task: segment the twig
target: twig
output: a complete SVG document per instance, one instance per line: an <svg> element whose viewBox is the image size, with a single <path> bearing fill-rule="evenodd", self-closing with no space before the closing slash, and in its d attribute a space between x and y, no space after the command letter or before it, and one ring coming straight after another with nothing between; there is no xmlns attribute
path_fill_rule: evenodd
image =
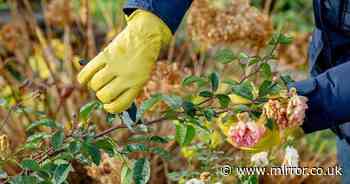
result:
<svg viewBox="0 0 350 184"><path fill-rule="evenodd" d="M38 163L42 163L44 161L48 158L52 157L64 151L65 149L62 148L57 150L54 150L50 147L48 150L41 154L40 155L39 159L37 156L35 159L36 160L38 160ZM119 125L114 125L114 126L103 131L95 135L94 138L95 140L99 138L109 134L119 129L129 128L126 125L122 124L117 124ZM163 121L167 119L164 117L144 123L144 125L149 125L162 122ZM72 137L71 136L67 136L66 140L68 137ZM134 126L136 126L135 124Z"/></svg>

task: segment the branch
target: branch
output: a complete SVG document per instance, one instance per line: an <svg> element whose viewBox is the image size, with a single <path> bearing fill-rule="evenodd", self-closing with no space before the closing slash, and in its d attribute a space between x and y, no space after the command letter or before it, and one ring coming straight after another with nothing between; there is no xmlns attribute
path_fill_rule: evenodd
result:
<svg viewBox="0 0 350 184"><path fill-rule="evenodd" d="M43 152L46 154L40 154L40 156L43 156L35 159L35 160L38 160L38 163L41 163L46 160L46 159L54 156L57 155L65 150L64 148L59 149L57 150L53 150L50 146L46 152ZM95 140L99 138L109 134L119 129L128 128L126 125L122 124L118 124L111 127L95 135L94 138ZM167 119L164 117L144 123L142 124L146 125L150 125L162 122ZM72 136L67 136L67 138L71 137ZM136 125L133 126L137 126L137 123Z"/></svg>

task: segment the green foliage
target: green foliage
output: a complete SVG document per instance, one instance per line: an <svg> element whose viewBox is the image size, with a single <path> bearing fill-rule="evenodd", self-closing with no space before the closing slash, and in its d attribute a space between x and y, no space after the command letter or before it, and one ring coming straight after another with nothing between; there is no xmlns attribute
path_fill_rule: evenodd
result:
<svg viewBox="0 0 350 184"><path fill-rule="evenodd" d="M90 102L83 106L80 110L79 115L79 119L80 117L82 121L88 121L89 117L90 119L91 114L93 111L94 110L101 107L101 103L97 101L93 101L91 102Z"/></svg>
<svg viewBox="0 0 350 184"><path fill-rule="evenodd" d="M51 142L52 142L52 145L55 150L57 150L63 145L64 141L64 136L65 138L63 130L60 130L58 131L57 132L53 134Z"/></svg>
<svg viewBox="0 0 350 184"><path fill-rule="evenodd" d="M135 184L145 184L149 181L150 177L151 168L150 167L150 163L147 158L143 158L136 160L136 162L134 164L133 173L133 177Z"/></svg>
<svg viewBox="0 0 350 184"><path fill-rule="evenodd" d="M183 149L187 149L187 155L196 155L196 159L201 163L200 167L207 171L213 168L218 163L227 158L219 151L214 149L219 139L223 139L222 132L218 133L219 125L216 118L224 116L226 120L242 112L248 112L250 116L257 119L262 112L262 107L271 95L277 94L282 90L287 89L286 85L293 81L287 76L275 76L269 64L274 58L274 52L278 44L287 44L291 42L291 38L277 33L271 41L266 56L251 56L244 53L235 54L229 49L222 49L213 57L221 64L228 65L235 64L240 66L244 71L240 80L227 79L221 80L222 76L217 72L209 72L199 76L191 75L182 80L182 86L184 90L190 89L191 93L186 96L155 94L141 104L137 110L136 121L132 119L127 111L117 114L106 113L103 117L110 128L98 133L95 125L88 123L95 111L102 109L102 104L98 101L91 101L80 108L78 118L72 120L73 124L68 130L67 123L59 123L47 117L34 121L27 126L28 137L24 145L18 148L18 153L23 152L31 156L23 159L13 158L7 158L18 164L24 171L19 176L9 177L5 172L0 172L0 178L3 177L16 184L23 183L51 183L56 184L67 183L67 178L74 169L72 163L77 161L85 165L100 165L103 153L107 153L111 157L120 159L123 163L121 171L121 179L123 184L145 184L150 180L150 162L147 158L151 155L157 155L165 161L171 160L174 153L165 146L176 142ZM175 135L159 136L150 125L161 122L172 122L175 129ZM134 134L121 144L109 134L122 128L126 128ZM145 117L146 112L154 109L158 103L166 104L165 109L158 113L160 117L148 121ZM170 177L178 181L184 178L197 177L199 173L190 171L169 174ZM231 103L231 94L250 101L248 103ZM276 130L277 125L269 118L264 125L271 130ZM240 178L246 182L256 182L256 177ZM128 158L134 153L141 153L142 158ZM229 87L224 91L220 91L222 83ZM232 62L239 59L239 64ZM44 127L48 131L41 131ZM102 114L103 110L97 112Z"/></svg>
<svg viewBox="0 0 350 184"><path fill-rule="evenodd" d="M176 133L175 138L179 145L180 144L182 146L186 146L190 144L192 141L195 135L195 131L196 131L194 127L190 125L184 125L181 123L177 123L176 126Z"/></svg>
<svg viewBox="0 0 350 184"><path fill-rule="evenodd" d="M214 57L215 60L223 64L228 64L235 60L236 58L237 60L237 56L229 49L226 48L222 49L221 49L217 51Z"/></svg>

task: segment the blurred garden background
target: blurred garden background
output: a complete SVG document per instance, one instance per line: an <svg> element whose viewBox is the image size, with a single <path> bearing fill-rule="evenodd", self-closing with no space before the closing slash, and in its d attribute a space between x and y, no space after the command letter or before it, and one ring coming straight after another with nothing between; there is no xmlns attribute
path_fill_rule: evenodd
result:
<svg viewBox="0 0 350 184"><path fill-rule="evenodd" d="M79 85L75 78L81 68L79 61L83 59L90 60L120 32L126 24L122 10L124 0L0 0L0 134L5 134L9 137L12 150L25 142L27 135L26 128L30 123L43 117L49 117L63 124L68 129L75 125L75 117L81 106L95 98L93 93ZM195 0L171 44L160 56L155 72L137 100L137 104L158 92L182 94L186 93L179 88L184 77L191 74L199 75L214 70L222 71L228 79L237 77L237 67L233 65L221 66L215 58L216 51L222 47L229 48L237 53L259 54L275 31L281 31L293 37L293 44L279 47L274 71L290 73L296 81L307 78L307 51L313 26L312 0ZM336 164L335 136L330 130L309 134L295 143L300 155L300 166L313 166L330 167ZM102 164L98 166L83 166L76 164L74 173L69 176L69 183L96 183L111 184L120 183L120 161L103 154ZM186 154L182 154L175 144L166 144L168 149L179 154L178 162L166 162L154 156L151 163L153 168L150 183L176 183L180 181L176 176L184 170L189 172L195 169L200 161L195 159L190 163L183 164ZM340 179L335 176L263 176L258 179L263 183L337 183ZM109 127L106 113L98 111L93 114L92 122L96 123L97 129L101 131ZM158 135L167 135L174 129L166 124L156 125ZM117 131L113 136L121 142L133 134L127 131ZM9 174L14 175L20 171L17 166L9 164L2 167ZM226 153L238 158L242 153L235 149L226 149ZM153 117L162 110L159 106L146 115ZM236 181L229 178L228 182Z"/></svg>

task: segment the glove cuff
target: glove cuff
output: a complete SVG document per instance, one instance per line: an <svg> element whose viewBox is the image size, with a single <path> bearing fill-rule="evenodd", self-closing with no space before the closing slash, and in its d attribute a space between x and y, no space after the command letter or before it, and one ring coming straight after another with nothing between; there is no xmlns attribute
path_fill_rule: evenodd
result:
<svg viewBox="0 0 350 184"><path fill-rule="evenodd" d="M161 38L161 45L162 47L166 47L170 42L172 38L172 33L168 26L167 27L166 23L157 16L154 14L148 11L140 9L136 9L130 16L126 16L126 18L128 25L134 24L135 23L142 26L140 29L143 32L148 33L155 34Z"/></svg>

